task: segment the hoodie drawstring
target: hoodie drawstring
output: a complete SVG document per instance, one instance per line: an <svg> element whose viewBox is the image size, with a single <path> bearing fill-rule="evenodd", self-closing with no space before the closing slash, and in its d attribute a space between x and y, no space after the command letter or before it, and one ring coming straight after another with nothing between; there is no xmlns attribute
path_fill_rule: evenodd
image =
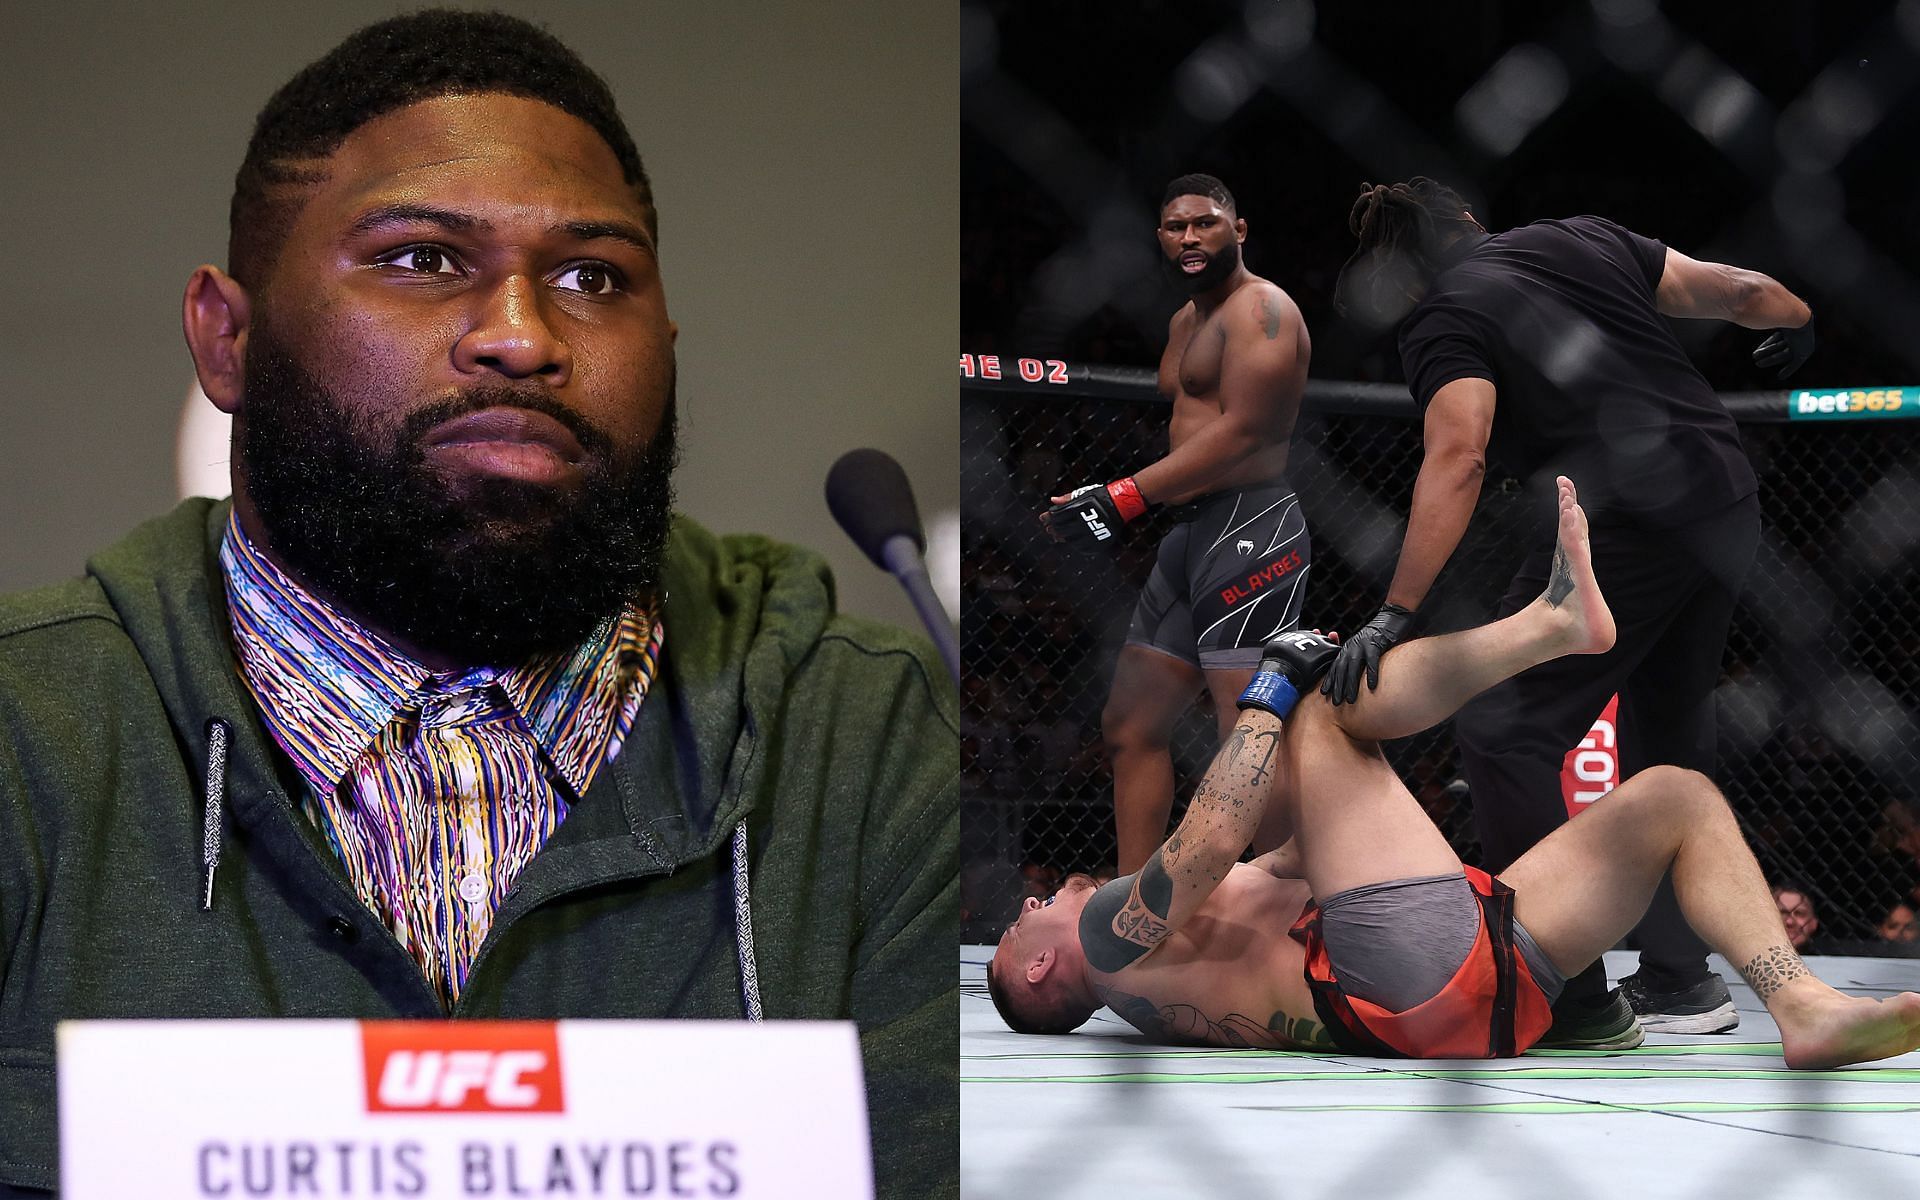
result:
<svg viewBox="0 0 1920 1200"><path fill-rule="evenodd" d="M736 942L747 1021L758 1022L763 1019L756 960L754 955L749 888L748 834L745 819L737 823L733 832L731 852L734 882L734 911Z"/></svg>
<svg viewBox="0 0 1920 1200"><path fill-rule="evenodd" d="M204 882L201 911L211 911L215 874L221 853L222 837L222 818L226 787L226 775L230 728L227 722L219 718L212 718L207 721L208 754L203 831L202 861Z"/></svg>

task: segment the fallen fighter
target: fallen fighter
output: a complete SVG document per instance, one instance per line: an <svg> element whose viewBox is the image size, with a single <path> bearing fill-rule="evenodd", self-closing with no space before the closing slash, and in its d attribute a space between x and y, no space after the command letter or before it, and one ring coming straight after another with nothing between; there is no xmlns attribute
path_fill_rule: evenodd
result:
<svg viewBox="0 0 1920 1200"><path fill-rule="evenodd" d="M1428 729L1486 688L1558 655L1602 653L1614 643L1614 623L1592 573L1585 515L1563 476L1556 553L1546 592L1520 612L1485 627L1399 644L1377 690L1335 709L1313 687L1338 651L1331 639L1295 631L1274 640L1242 700L1241 718L1199 786L1180 825L1139 871L1100 887L1076 875L1048 902L1032 899L1002 937L988 971L989 990L1005 1022L1017 1032L1066 1033L1104 1004L1151 1038L1164 1042L1442 1058L1518 1055L1545 1033L1558 989L1636 924L1669 866L1683 912L1697 933L1738 968L1778 1024L1788 1067L1810 1069L1888 1057L1920 1047L1920 994L1905 992L1882 1001L1847 996L1814 977L1793 949L1759 869L1718 789L1700 773L1661 765L1639 773L1529 850L1497 879L1463 864L1381 755L1378 742ZM1236 861L1250 843L1280 847L1246 864Z"/></svg>

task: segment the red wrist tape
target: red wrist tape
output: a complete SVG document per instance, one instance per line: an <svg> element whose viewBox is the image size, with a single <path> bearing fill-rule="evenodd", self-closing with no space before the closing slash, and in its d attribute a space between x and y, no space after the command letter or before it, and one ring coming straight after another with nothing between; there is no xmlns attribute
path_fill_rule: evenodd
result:
<svg viewBox="0 0 1920 1200"><path fill-rule="evenodd" d="M1122 519L1129 522L1146 513L1149 507L1131 476L1107 484L1107 491Z"/></svg>

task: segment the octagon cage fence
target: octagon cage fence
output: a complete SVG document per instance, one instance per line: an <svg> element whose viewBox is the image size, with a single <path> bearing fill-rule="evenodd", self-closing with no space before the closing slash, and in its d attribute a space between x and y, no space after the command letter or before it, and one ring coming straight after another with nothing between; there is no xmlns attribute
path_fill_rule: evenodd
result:
<svg viewBox="0 0 1920 1200"><path fill-rule="evenodd" d="M1896 955L1916 946L1876 937L1885 914L1920 890L1920 775L1915 720L1920 652L1920 425L1920 389L1724 393L1761 482L1762 542L1738 602L1717 692L1718 758L1715 774L1770 880L1803 888L1819 914L1822 951ZM1111 873L1115 854L1111 780L1099 726L1113 663L1169 513L1159 509L1129 529L1117 552L1053 544L1035 519L1050 497L1083 482L1122 476L1164 453L1169 407L1147 369L968 356L962 357L963 942L993 942L1027 894L1047 895L1066 872ZM1288 473L1314 538L1303 625L1352 633L1374 614L1396 560L1422 448L1416 410L1403 386L1310 382ZM1526 547L1519 483L1490 472L1468 533L1421 612L1426 633L1484 622ZM1480 853L1449 724L1386 746L1390 761L1466 862ZM1217 741L1213 714L1200 695L1175 730L1176 822Z"/></svg>

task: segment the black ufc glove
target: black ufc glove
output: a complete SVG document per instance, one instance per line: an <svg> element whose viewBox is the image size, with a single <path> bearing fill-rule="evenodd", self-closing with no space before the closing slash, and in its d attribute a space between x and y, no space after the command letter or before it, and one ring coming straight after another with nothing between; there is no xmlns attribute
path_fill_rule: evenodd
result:
<svg viewBox="0 0 1920 1200"><path fill-rule="evenodd" d="M1254 677L1239 699L1240 708L1259 708L1283 719L1289 715L1301 696L1307 693L1333 663L1339 652L1338 646L1327 637L1312 631L1293 631L1274 638L1263 647L1263 656Z"/></svg>
<svg viewBox="0 0 1920 1200"><path fill-rule="evenodd" d="M1076 489L1040 516L1040 521L1055 542L1077 542L1117 546L1117 536L1126 523L1144 514L1149 507L1130 476L1108 484L1093 484Z"/></svg>
<svg viewBox="0 0 1920 1200"><path fill-rule="evenodd" d="M1763 369L1780 366L1778 378L1784 380L1794 373L1812 353L1815 345L1814 321L1811 314L1806 323L1797 329L1776 329L1755 348L1751 356L1756 366Z"/></svg>
<svg viewBox="0 0 1920 1200"><path fill-rule="evenodd" d="M1415 615L1412 611L1387 602L1370 622L1341 646L1336 660L1321 687L1321 691L1336 705L1355 702L1358 698L1360 677L1364 671L1370 691L1377 688L1380 657L1401 640Z"/></svg>

